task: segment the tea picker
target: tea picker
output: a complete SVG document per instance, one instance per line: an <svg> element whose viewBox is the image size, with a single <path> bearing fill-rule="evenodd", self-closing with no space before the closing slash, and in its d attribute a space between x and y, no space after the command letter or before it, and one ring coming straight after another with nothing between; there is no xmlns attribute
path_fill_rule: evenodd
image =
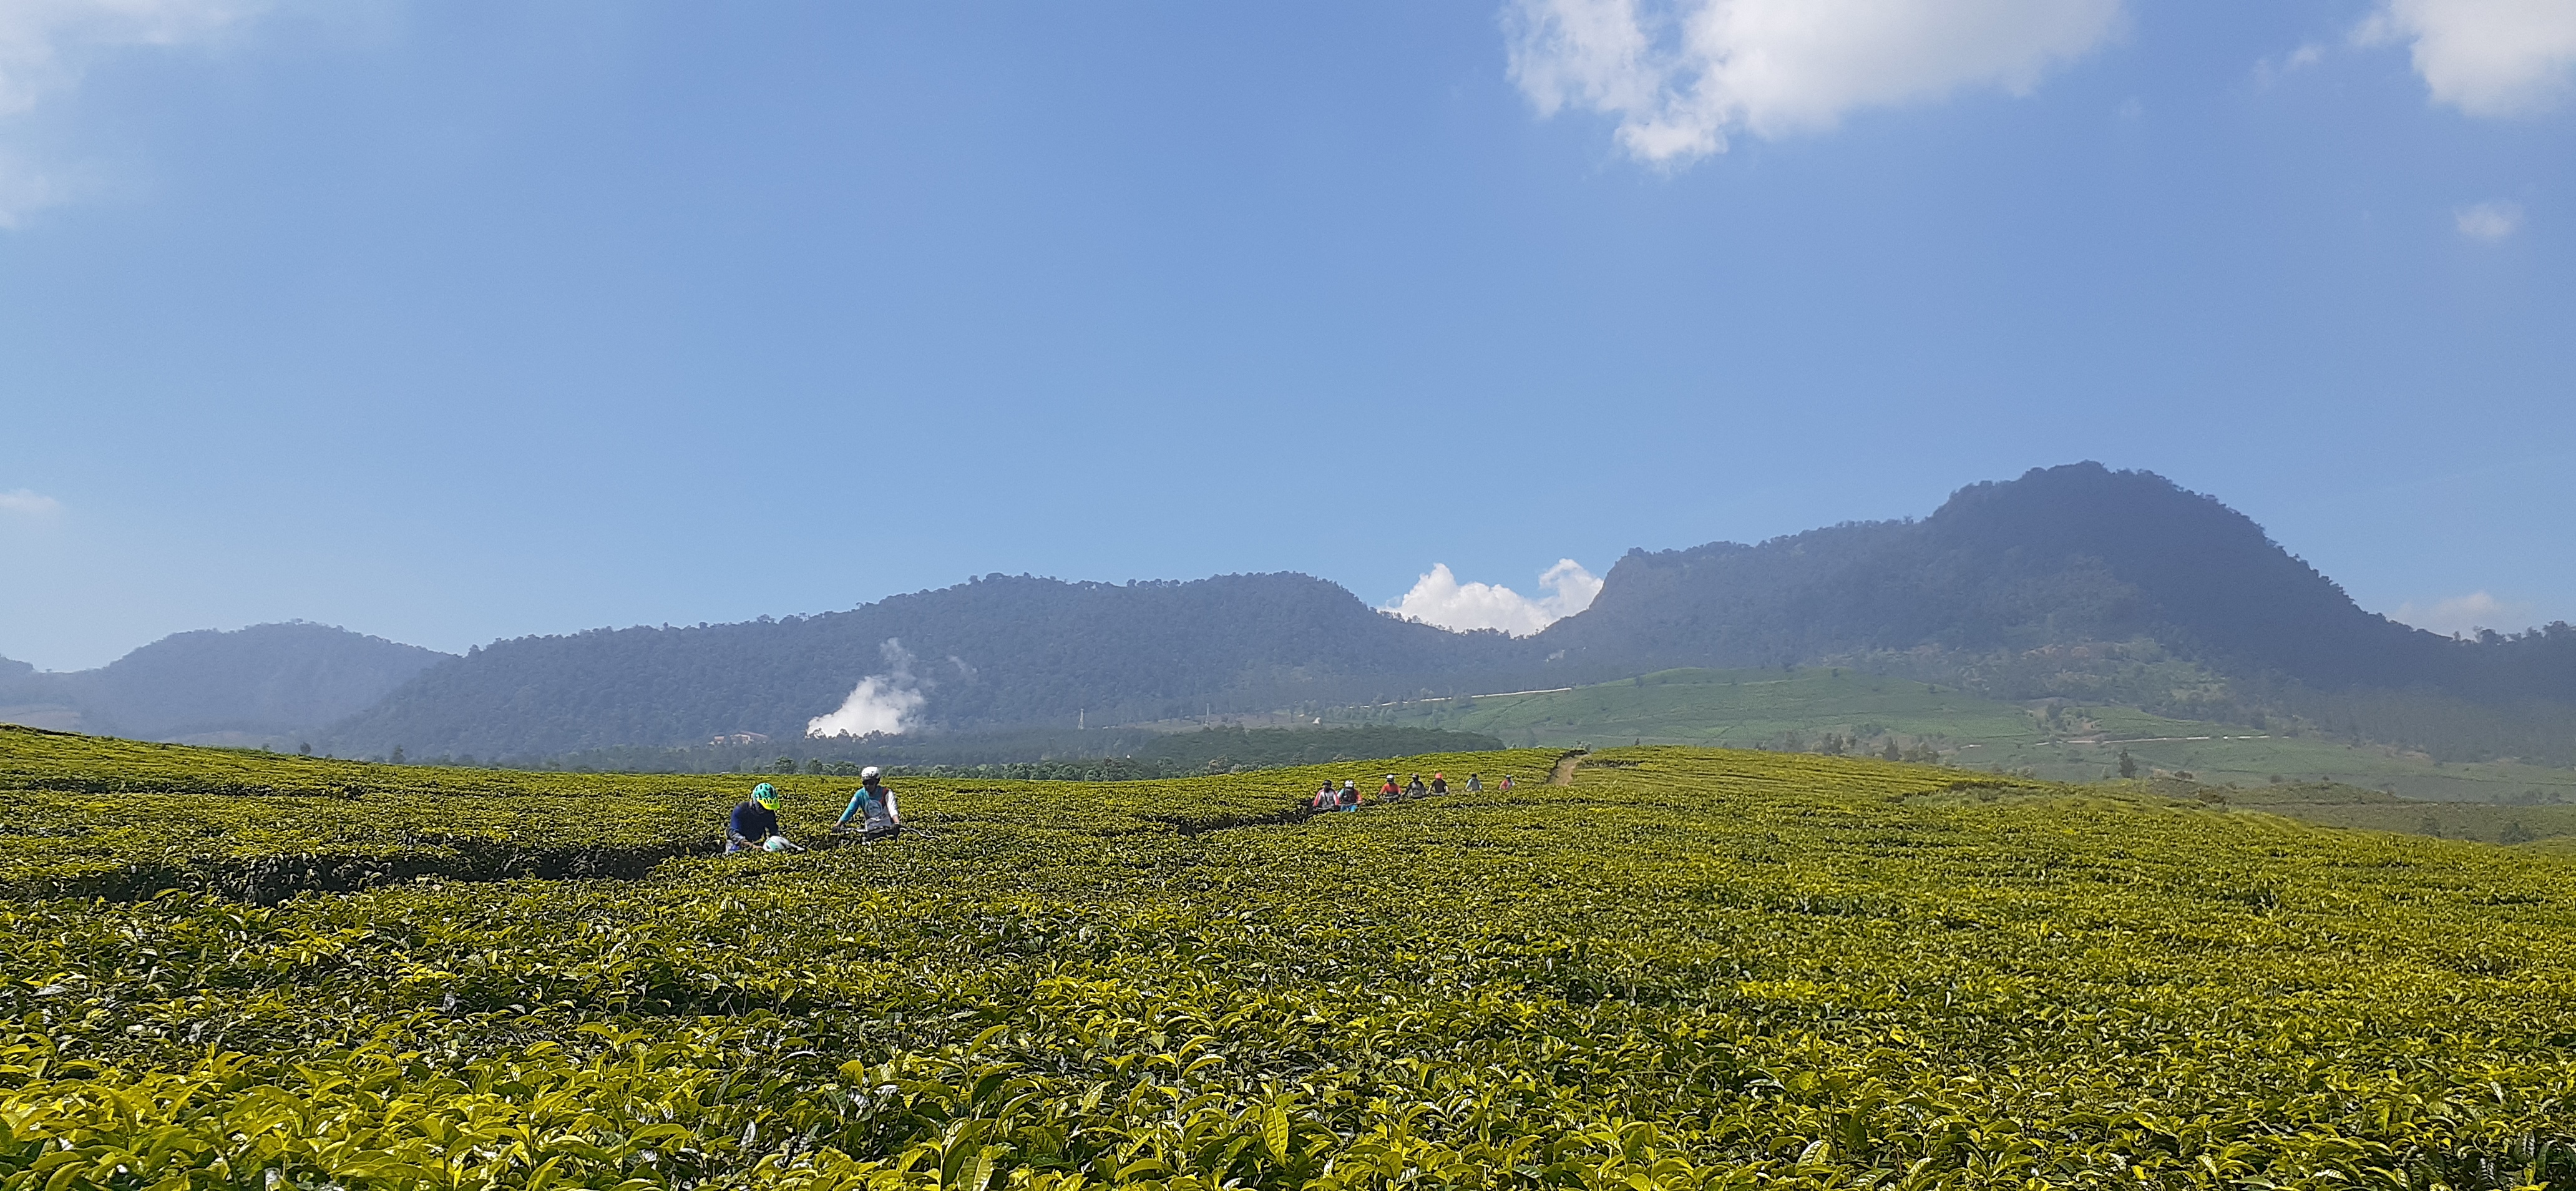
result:
<svg viewBox="0 0 2576 1191"><path fill-rule="evenodd" d="M755 787L749 800L734 807L728 822L726 854L755 850L775 852L804 851L802 847L780 834L777 812L780 795L772 784L764 782Z"/></svg>
<svg viewBox="0 0 2576 1191"><path fill-rule="evenodd" d="M869 765L861 771L861 785L853 794L843 813L832 829L835 834L847 832L854 818L859 819L859 837L862 843L900 838L902 828L895 793L882 784L880 768Z"/></svg>

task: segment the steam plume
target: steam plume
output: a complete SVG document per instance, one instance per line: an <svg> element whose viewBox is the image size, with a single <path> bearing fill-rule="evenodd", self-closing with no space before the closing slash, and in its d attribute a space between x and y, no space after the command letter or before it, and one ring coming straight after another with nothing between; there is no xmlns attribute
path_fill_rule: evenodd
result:
<svg viewBox="0 0 2576 1191"><path fill-rule="evenodd" d="M926 700L912 670L914 656L895 639L889 637L880 647L890 672L862 678L837 710L809 721L805 734L810 738L868 735L874 733L898 734L907 731Z"/></svg>

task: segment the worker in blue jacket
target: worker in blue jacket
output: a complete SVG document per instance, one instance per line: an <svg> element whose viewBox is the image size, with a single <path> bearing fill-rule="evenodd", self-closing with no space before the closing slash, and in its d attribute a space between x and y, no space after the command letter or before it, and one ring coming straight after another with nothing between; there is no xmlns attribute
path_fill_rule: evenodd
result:
<svg viewBox="0 0 2576 1191"><path fill-rule="evenodd" d="M748 850L795 851L804 850L781 834L777 812L780 799L779 793L772 784L764 782L756 785L749 800L733 808L728 824L727 855Z"/></svg>

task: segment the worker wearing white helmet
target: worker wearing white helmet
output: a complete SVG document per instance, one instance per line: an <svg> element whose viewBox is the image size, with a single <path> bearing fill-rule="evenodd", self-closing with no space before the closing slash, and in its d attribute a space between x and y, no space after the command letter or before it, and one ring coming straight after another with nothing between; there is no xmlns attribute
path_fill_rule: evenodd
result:
<svg viewBox="0 0 2576 1191"><path fill-rule="evenodd" d="M859 834L862 842L894 839L900 836L901 824L894 792L882 784L880 768L869 765L861 771L862 781L833 830L837 832L846 831L854 817L860 820Z"/></svg>

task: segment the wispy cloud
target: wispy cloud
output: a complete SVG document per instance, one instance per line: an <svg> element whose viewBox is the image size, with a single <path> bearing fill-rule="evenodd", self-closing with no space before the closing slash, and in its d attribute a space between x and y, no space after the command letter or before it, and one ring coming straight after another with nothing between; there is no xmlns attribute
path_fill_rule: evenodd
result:
<svg viewBox="0 0 2576 1191"><path fill-rule="evenodd" d="M2413 65L2436 101L2473 115L2497 117L2529 114L2553 108L2576 90L2576 4L2565 0L2388 0L2356 31L2355 40L2364 44L2410 43Z"/></svg>
<svg viewBox="0 0 2576 1191"><path fill-rule="evenodd" d="M2324 60L2327 51L2325 46L2314 42L2300 45L2297 49L2278 57L2262 59L2255 64L2254 75L2257 83L2268 88L2286 76L2318 65Z"/></svg>
<svg viewBox="0 0 2576 1191"><path fill-rule="evenodd" d="M1965 87L1996 87L2018 95L2030 91L2048 71L2107 42L2124 19L2120 0L1512 0L1505 10L1511 77L1544 116L1569 107L1618 116L1618 141L1631 156L1653 163L1679 163L1726 150L1731 135L1771 137L1831 126L1850 110L1935 98Z"/></svg>
<svg viewBox="0 0 2576 1191"><path fill-rule="evenodd" d="M2494 242L2507 238L2519 229L2524 212L2519 204L2507 201L2491 201L2466 206L2455 210L2456 226L2461 234L2476 240Z"/></svg>
<svg viewBox="0 0 2576 1191"><path fill-rule="evenodd" d="M0 515L27 520L51 519L62 511L63 505L54 498L24 488L0 493Z"/></svg>
<svg viewBox="0 0 2576 1191"><path fill-rule="evenodd" d="M2515 630L2530 624L2536 616L2532 605L2502 601L2483 590L2465 595L2434 600L2428 605L2420 606L2410 600L2388 615L2391 619L2421 629L2446 635L2470 634L2479 629Z"/></svg>
<svg viewBox="0 0 2576 1191"><path fill-rule="evenodd" d="M1602 589L1602 581L1571 559L1562 559L1539 576L1539 588L1548 594L1533 599L1504 586L1473 582L1461 583L1446 564L1435 564L1402 598L1381 610L1400 617L1460 632L1495 628L1516 636L1533 635L1555 621L1586 609Z"/></svg>
<svg viewBox="0 0 2576 1191"><path fill-rule="evenodd" d="M38 160L6 143L13 124L24 121L45 104L77 88L86 67L99 53L137 46L172 46L207 40L266 8L266 0L0 0L0 227L14 227L28 212L73 198L79 189L75 170Z"/></svg>

